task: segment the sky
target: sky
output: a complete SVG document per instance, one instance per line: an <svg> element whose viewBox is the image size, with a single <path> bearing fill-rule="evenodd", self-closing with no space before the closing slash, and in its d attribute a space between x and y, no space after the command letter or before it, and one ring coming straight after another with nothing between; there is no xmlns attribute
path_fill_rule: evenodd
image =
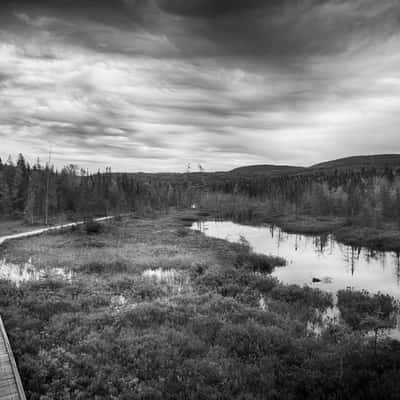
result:
<svg viewBox="0 0 400 400"><path fill-rule="evenodd" d="M72 163L96 171L110 165L113 171L183 172L189 162L194 172L200 164L206 171L227 170L247 164L285 164L307 166L318 162L357 154L400 153L400 4L397 0L61 0L0 0L0 157L22 153L33 163L38 157L45 162L51 150L52 163L59 167Z"/></svg>

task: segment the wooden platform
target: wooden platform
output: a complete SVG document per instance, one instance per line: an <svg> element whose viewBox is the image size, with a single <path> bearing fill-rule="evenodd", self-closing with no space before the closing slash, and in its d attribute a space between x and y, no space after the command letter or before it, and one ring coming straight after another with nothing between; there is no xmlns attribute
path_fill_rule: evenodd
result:
<svg viewBox="0 0 400 400"><path fill-rule="evenodd" d="M20 377L6 332L2 319L0 318L0 400L26 400L25 394L23 388Z"/></svg>

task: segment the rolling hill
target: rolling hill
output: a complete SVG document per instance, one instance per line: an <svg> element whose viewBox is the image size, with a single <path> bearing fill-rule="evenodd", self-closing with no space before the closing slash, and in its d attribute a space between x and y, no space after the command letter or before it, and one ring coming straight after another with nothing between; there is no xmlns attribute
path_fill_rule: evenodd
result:
<svg viewBox="0 0 400 400"><path fill-rule="evenodd" d="M400 168L400 154L383 154L381 155L376 155L356 156L343 158L320 163L308 167L304 167L281 165L255 165L245 166L233 169L229 173L248 176L255 175L262 175L273 176L293 174L304 174L313 173L317 171L340 170L357 170L363 168L369 168L374 167L378 170L382 170L386 167L394 168Z"/></svg>
<svg viewBox="0 0 400 400"><path fill-rule="evenodd" d="M230 173L241 175L280 175L296 173L304 171L306 169L303 167L292 166L282 165L253 165L249 166L245 166L233 169Z"/></svg>
<svg viewBox="0 0 400 400"><path fill-rule="evenodd" d="M310 169L315 170L338 169L357 169L374 167L378 169L382 169L386 167L386 166L392 168L400 167L400 154L383 154L381 155L374 155L360 156L348 157L339 159L316 164L310 167Z"/></svg>

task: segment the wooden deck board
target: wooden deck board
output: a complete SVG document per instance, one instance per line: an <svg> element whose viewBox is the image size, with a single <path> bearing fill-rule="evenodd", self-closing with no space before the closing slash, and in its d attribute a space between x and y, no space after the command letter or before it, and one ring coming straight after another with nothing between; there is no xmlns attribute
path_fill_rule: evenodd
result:
<svg viewBox="0 0 400 400"><path fill-rule="evenodd" d="M19 374L11 348L8 339L2 319L0 318L0 400L26 400Z"/></svg>

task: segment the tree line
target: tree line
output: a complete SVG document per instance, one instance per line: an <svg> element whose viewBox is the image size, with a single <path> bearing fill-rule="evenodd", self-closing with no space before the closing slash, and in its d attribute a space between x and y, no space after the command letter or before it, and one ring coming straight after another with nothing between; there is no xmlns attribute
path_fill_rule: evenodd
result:
<svg viewBox="0 0 400 400"><path fill-rule="evenodd" d="M0 217L5 218L25 218L28 223L43 223L57 216L64 215L68 218L72 219L78 216L94 216L135 211L142 213L151 212L155 210L166 210L170 207L182 207L190 205L194 200L194 190L188 180L167 179L161 175L141 174L126 174L112 173L111 168L107 167L104 172L91 173L72 164L58 170L48 163L42 165L39 160L31 166L20 153L15 163L10 156L5 164L0 160Z"/></svg>
<svg viewBox="0 0 400 400"><path fill-rule="evenodd" d="M321 170L272 176L257 174L249 176L232 173L206 173L202 172L178 174L113 173L108 166L104 172L91 173L74 165L70 165L58 170L48 163L44 165L38 161L31 166L20 153L15 163L10 157L4 164L0 159L0 216L5 217L23 217L30 223L45 222L55 216L65 215L67 217L105 215L112 213L129 212L147 213L156 210L167 211L170 207L185 208L195 203L204 204L204 198L211 195L222 194L236 203L244 198L245 207L252 207L255 201L269 214L306 214L320 216L333 216L349 218L358 224L377 227L386 222L396 222L400 227L400 170L388 167L376 168Z"/></svg>
<svg viewBox="0 0 400 400"><path fill-rule="evenodd" d="M248 207L257 202L261 204L271 215L278 214L300 214L304 215L344 217L358 224L377 227L386 222L396 222L400 227L400 170L387 167L379 169L374 167L370 168L339 170L328 170L288 174L277 176L254 175L250 176L233 175L209 182L209 193L219 193L230 196L234 199L247 199Z"/></svg>

